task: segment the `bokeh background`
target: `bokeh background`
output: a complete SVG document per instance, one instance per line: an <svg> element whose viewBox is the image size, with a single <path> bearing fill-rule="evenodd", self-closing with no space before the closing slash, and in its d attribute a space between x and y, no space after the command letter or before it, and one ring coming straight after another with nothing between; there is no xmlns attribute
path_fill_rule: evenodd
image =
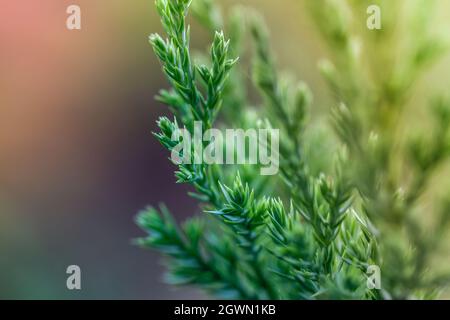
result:
<svg viewBox="0 0 450 320"><path fill-rule="evenodd" d="M133 219L137 212L146 206L165 202L180 220L198 211L195 201L188 197L184 186L175 184L172 167L167 160L167 154L151 135L157 117L168 111L152 99L158 90L167 85L147 40L149 33L162 31L152 0L0 0L0 297L9 299L56 298L60 299L117 298L167 299L172 298L192 299L206 296L194 290L170 288L163 283L161 260L158 254L140 249L131 244L132 239L144 234L135 226ZM316 69L317 61L327 53L299 0L219 0L225 11L233 2L257 8L267 20L280 67L288 70L311 85L315 96L317 110L327 110L329 100L327 90ZM450 57L446 56L425 75L418 87L419 92L448 90L450 70ZM72 264L80 265L82 272L82 291L66 290L66 267ZM80 5L82 15L82 31L66 30L66 7L72 4ZM193 23L193 48L205 49L210 37L201 27ZM449 9L441 12L442 23L450 22Z"/></svg>

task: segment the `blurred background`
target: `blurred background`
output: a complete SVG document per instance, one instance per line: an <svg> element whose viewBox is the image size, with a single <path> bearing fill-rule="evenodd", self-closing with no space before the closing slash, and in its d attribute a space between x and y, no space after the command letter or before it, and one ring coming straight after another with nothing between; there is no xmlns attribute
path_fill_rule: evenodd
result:
<svg viewBox="0 0 450 320"><path fill-rule="evenodd" d="M0 0L0 298L14 299L73 298L94 298L191 299L204 297L201 293L188 289L173 289L162 282L163 268L159 254L132 246L131 239L144 235L134 224L135 214L146 206L164 202L180 220L199 211L195 202L187 196L185 186L175 184L174 169L167 159L168 155L150 134L156 128L155 120L168 111L153 99L158 90L168 86L147 40L149 33L162 31L152 0L14 0ZM243 0L239 1L221 0L225 12L232 2L258 8L268 22L280 69L287 69L310 85L315 95L315 106L319 111L329 109L328 92L316 68L318 60L327 53L299 0ZM450 57L446 56L422 79L419 91L446 90L450 72ZM69 291L66 287L66 267L73 264L80 265L82 274L82 290ZM72 4L81 6L82 29L70 31L66 27L66 8ZM211 37L200 27L192 22L193 48L205 50Z"/></svg>

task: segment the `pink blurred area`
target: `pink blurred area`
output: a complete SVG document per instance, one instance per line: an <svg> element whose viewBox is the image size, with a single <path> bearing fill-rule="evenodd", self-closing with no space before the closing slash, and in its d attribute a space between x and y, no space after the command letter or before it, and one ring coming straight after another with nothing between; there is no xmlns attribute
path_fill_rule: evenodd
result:
<svg viewBox="0 0 450 320"><path fill-rule="evenodd" d="M86 147L95 143L95 138L87 136L91 117L99 117L106 109L119 107L111 103L116 99L112 96L107 100L108 86L113 86L114 79L121 70L116 69L124 52L119 41L110 35L120 34L120 23L116 23L119 12L112 6L101 5L102 1L81 1L83 29L79 31L70 31L65 28L66 8L71 2L67 1L20 1L3 1L0 25L0 34L2 41L0 56L2 104L0 119L0 141L3 150L1 175L12 187L29 186L41 183L44 177L50 178L46 173L58 171L63 175L67 173L67 165L80 168L80 165L93 173L98 170L95 162L90 161L76 150L81 146ZM93 103L92 99L104 99L104 103Z"/></svg>
<svg viewBox="0 0 450 320"><path fill-rule="evenodd" d="M158 28L153 2L145 0L128 1L114 0L102 1L80 0L75 1L45 0L0 0L0 147L0 298L170 298L191 295L190 291L171 291L163 284L158 255L135 247L131 243L132 239L143 234L135 225L133 219L136 213L147 205L168 202L177 214L186 216L196 212L196 204L185 195L186 189L180 186L174 189L173 169L166 160L167 155L151 136L157 116L166 110L154 102L153 97L165 81L147 40L148 34ZM66 267L71 264L80 265L83 275L83 291L73 292L66 290ZM81 7L82 30L66 29L67 7L75 3Z"/></svg>

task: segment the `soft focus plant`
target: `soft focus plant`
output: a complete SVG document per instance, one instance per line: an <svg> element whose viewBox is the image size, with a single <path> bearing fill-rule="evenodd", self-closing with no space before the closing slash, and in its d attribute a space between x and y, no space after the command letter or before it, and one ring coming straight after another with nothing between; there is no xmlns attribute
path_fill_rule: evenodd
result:
<svg viewBox="0 0 450 320"><path fill-rule="evenodd" d="M431 129L420 125L421 119L405 120L415 79L446 49L442 38L431 34L430 24L433 1L411 0L404 9L400 1L330 0L306 1L309 11L330 50L330 59L320 62L320 68L335 100L330 123L337 137L320 136L319 140L306 132L315 130L309 126L309 109L313 104L311 92L306 84L281 76L277 70L269 45L270 41L261 17L249 9L239 7L232 9L228 20L221 16L220 9L210 0L188 0L157 0L156 5L167 37L151 34L150 42L171 85L171 90L162 90L157 99L170 107L175 118L161 117L158 122L160 131L154 135L169 152L181 141L172 141L173 132L182 127L192 131L194 121L202 121L203 127L276 128L281 130L279 176L260 176L257 166L235 165L180 164L175 174L178 182L191 184L194 190L189 194L199 200L203 214L178 225L165 206L145 209L136 220L149 236L138 240L141 246L156 248L168 257L168 282L178 285L193 285L207 290L218 297L245 299L384 299L433 298L450 280L449 268L436 268L435 258L444 255L446 234L450 220L450 194L433 190L433 178L445 174L445 164L450 153L450 101L443 97L433 99L430 108L435 121ZM214 35L209 55L193 55L190 46L190 28L185 21L189 8L200 23ZM366 7L375 2L383 11L383 29L374 31L364 28ZM381 267L381 290L367 287L368 268L373 265ZM244 75L245 68L235 66L249 60L253 76L250 85ZM310 150L321 148L316 144L333 145L332 149L319 153ZM251 97L254 90L261 96L261 106ZM405 37L399 24L415 31ZM252 46L245 45L252 38Z"/></svg>

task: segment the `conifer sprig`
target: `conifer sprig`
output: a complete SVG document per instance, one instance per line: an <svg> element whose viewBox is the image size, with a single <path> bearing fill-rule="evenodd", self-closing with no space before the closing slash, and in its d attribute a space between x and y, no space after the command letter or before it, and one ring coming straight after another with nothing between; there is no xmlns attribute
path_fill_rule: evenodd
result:
<svg viewBox="0 0 450 320"><path fill-rule="evenodd" d="M311 91L301 82L286 81L277 70L268 32L261 18L248 8L233 9L229 19L224 18L213 0L194 0L192 7L195 18L212 34L212 44L209 53L194 59L189 46L190 29L185 21L192 2L185 0L157 0L156 4L167 38L152 34L150 41L171 86L171 90L162 90L157 99L167 105L174 115L174 120L162 116L157 123L160 130L154 135L170 153L182 139L173 134L183 127L193 134L194 121L201 121L204 130L222 124L244 128L279 128L281 133L280 160L280 176L261 177L255 167L243 165L227 166L179 163L175 174L178 183L188 183L196 190L189 194L199 200L204 215L189 219L179 228L165 207L148 209L139 215L137 222L149 235L138 242L143 246L156 248L168 257L169 280L174 284L199 286L220 297L247 299L355 299L430 298L450 280L445 271L427 273L450 224L450 196L441 196L432 207L436 213L430 235L424 225L422 207L427 189L450 154L450 102L442 97L433 101L434 123L430 133L400 138L398 128L415 80L428 64L442 53L443 42L429 35L429 23L418 6L406 20L417 29L415 41L395 45L392 19L385 19L384 26L388 29L376 34L355 31L352 22L368 1L317 0L308 2L311 15L332 51L331 60L320 63L320 68L335 98L331 124L342 144L336 148L338 156L319 160L335 170L311 170L316 159L308 150L308 111L313 103ZM374 289L367 287L367 272L373 265L381 268L382 288ZM246 65L233 68L238 60L229 56L240 56L251 60L252 86L245 79ZM397 12L398 6L389 0L377 0L378 5ZM405 57L399 67L389 54L395 48ZM390 48L377 55L374 46L381 41ZM261 95L263 103L255 108L253 89ZM377 74L376 69L387 65L392 72ZM361 42L365 59L355 50ZM229 29L230 41L218 29ZM245 41L250 36L252 47Z"/></svg>

